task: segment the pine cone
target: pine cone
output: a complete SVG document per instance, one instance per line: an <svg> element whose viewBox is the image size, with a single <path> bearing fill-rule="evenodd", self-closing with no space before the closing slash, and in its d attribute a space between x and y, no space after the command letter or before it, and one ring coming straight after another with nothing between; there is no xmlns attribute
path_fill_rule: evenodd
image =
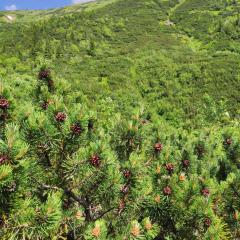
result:
<svg viewBox="0 0 240 240"><path fill-rule="evenodd" d="M42 80L49 79L50 77L51 71L48 69L44 69L46 70L41 70L39 73L39 79Z"/></svg>
<svg viewBox="0 0 240 240"><path fill-rule="evenodd" d="M7 99L3 98L1 98L0 101L0 108L4 110L7 110L5 109L9 108L9 101Z"/></svg>
<svg viewBox="0 0 240 240"><path fill-rule="evenodd" d="M203 196L207 197L211 194L210 193L209 189L205 188L203 190L202 188L202 192L201 190Z"/></svg>
<svg viewBox="0 0 240 240"><path fill-rule="evenodd" d="M131 177L131 173L128 169L124 169L122 172L125 178L127 178L127 179Z"/></svg>
<svg viewBox="0 0 240 240"><path fill-rule="evenodd" d="M165 166L166 169L169 173L170 175L172 173L174 169L174 165L171 163L167 163Z"/></svg>
<svg viewBox="0 0 240 240"><path fill-rule="evenodd" d="M101 162L101 158L97 155L95 155L97 154L93 155L90 159L91 164L95 167L100 167Z"/></svg>
<svg viewBox="0 0 240 240"><path fill-rule="evenodd" d="M42 109L45 110L48 108L49 104L49 102L48 101L44 101L41 105Z"/></svg>
<svg viewBox="0 0 240 240"><path fill-rule="evenodd" d="M160 143L156 143L154 146L155 151L157 152L161 152L162 148L163 150L163 145Z"/></svg>
<svg viewBox="0 0 240 240"><path fill-rule="evenodd" d="M67 240L75 240L74 232L73 231L69 231L67 235Z"/></svg>
<svg viewBox="0 0 240 240"><path fill-rule="evenodd" d="M168 186L164 188L163 191L164 195L166 195L167 196L172 194L172 191L170 187Z"/></svg>
<svg viewBox="0 0 240 240"><path fill-rule="evenodd" d="M76 135L80 135L81 134L83 130L80 124L78 123L76 123L72 125L71 128L72 133Z"/></svg>
<svg viewBox="0 0 240 240"><path fill-rule="evenodd" d="M210 227L212 223L211 219L210 218L206 218L204 221L204 225L207 227Z"/></svg>
<svg viewBox="0 0 240 240"><path fill-rule="evenodd" d="M0 155L0 165L2 165L6 162L8 161L8 156L4 155Z"/></svg>
<svg viewBox="0 0 240 240"><path fill-rule="evenodd" d="M188 160L183 160L182 165L183 163L183 167L188 168L190 164L190 161Z"/></svg>
<svg viewBox="0 0 240 240"><path fill-rule="evenodd" d="M62 112L58 112L55 116L56 121L59 122L64 122L66 119L66 114Z"/></svg>

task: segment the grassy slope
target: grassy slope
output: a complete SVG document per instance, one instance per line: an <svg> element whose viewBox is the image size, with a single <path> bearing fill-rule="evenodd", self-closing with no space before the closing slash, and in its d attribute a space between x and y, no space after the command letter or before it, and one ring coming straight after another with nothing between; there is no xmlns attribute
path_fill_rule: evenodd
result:
<svg viewBox="0 0 240 240"><path fill-rule="evenodd" d="M7 15L11 15L16 17L15 18L13 22L18 22L16 23L23 22L32 22L40 20L48 19L52 17L56 17L63 16L66 14L70 14L74 13L90 11L94 9L95 10L99 8L101 8L117 0L98 0L98 1L85 4L78 4L62 8L51 9L47 10L30 10L26 11L22 10L14 11L8 12L10 11L4 11L0 12L0 22L2 23L6 22L9 23L9 22L6 18Z"/></svg>
<svg viewBox="0 0 240 240"><path fill-rule="evenodd" d="M30 74L40 57L48 58L57 74L71 82L75 91L81 90L93 100L102 95L109 95L118 102L120 108L127 109L130 105L134 107L140 102L151 106L151 111L163 116L168 119L196 118L204 103L204 93L208 94L217 101L222 100L227 101L230 109L234 115L239 107L240 74L239 39L239 26L225 28L227 23L236 20L237 8L223 1L185 0L180 3L176 0L167 1L159 0L123 0L112 1L111 0L46 11L15 12L17 21L10 24L3 20L1 26L3 30L0 34L2 46L2 75L10 80L12 74ZM168 27L164 22L169 19L176 24ZM41 20L32 22L33 16L35 20ZM10 56L13 57L7 62Z"/></svg>

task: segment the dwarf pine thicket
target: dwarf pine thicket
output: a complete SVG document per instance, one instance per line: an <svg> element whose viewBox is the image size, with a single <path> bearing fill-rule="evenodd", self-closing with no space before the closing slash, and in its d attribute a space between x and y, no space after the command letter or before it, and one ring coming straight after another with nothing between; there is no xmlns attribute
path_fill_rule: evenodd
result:
<svg viewBox="0 0 240 240"><path fill-rule="evenodd" d="M239 119L240 61L240 2L236 0L167 0L104 0L93 3L43 11L15 11L13 22L6 21L4 12L0 12L0 78L0 239L7 240L55 240L133 240L142 239L147 240L212 239L216 240L235 239L240 238L240 142Z"/></svg>

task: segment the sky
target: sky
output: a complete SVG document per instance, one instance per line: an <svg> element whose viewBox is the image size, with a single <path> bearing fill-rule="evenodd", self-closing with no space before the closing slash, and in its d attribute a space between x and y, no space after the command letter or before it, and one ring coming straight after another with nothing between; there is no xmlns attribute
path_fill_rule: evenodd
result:
<svg viewBox="0 0 240 240"><path fill-rule="evenodd" d="M52 8L61 7L73 4L82 3L91 1L93 0L0 0L0 10L9 10L9 11L13 10L32 9L45 9Z"/></svg>

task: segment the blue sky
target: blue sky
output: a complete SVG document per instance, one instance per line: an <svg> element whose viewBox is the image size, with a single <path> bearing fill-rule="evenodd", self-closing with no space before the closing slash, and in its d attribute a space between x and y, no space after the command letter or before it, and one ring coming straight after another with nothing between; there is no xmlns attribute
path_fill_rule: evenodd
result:
<svg viewBox="0 0 240 240"><path fill-rule="evenodd" d="M92 0L0 0L0 10L12 10L31 9L45 9L58 7L62 7L64 6L73 4L87 2Z"/></svg>

